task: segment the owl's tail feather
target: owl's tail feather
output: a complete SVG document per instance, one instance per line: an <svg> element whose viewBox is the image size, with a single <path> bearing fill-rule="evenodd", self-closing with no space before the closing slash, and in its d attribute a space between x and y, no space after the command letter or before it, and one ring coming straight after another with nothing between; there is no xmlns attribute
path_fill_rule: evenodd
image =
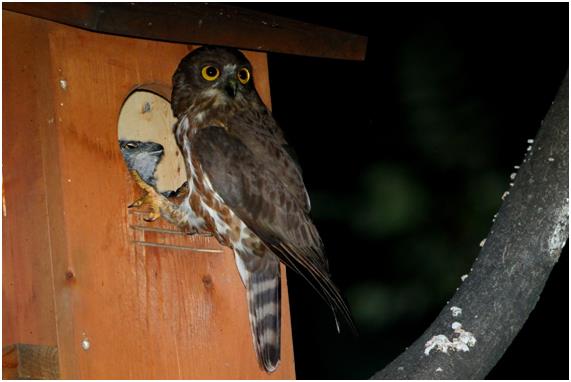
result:
<svg viewBox="0 0 571 382"><path fill-rule="evenodd" d="M280 360L281 290L279 260L266 256L262 258L252 255L237 255L236 256L239 270L246 288L250 322L254 345L258 360L266 372L272 372L276 370Z"/></svg>
<svg viewBox="0 0 571 382"><path fill-rule="evenodd" d="M305 279L330 306L334 315L337 331L340 332L340 325L339 318L342 317L347 324L354 335L359 334L353 322L351 313L346 303L338 289L333 282L329 274L323 265L318 261L319 257L306 252L314 250L309 248L298 248L282 243L270 245L270 247L280 258L286 265L295 271Z"/></svg>

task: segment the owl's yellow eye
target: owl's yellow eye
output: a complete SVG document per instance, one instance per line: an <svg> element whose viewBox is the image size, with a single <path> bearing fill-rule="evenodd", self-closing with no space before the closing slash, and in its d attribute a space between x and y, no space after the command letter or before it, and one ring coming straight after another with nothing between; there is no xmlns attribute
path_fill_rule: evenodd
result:
<svg viewBox="0 0 571 382"><path fill-rule="evenodd" d="M207 81L212 81L216 80L219 76L220 72L216 67L209 65L202 67L201 73L204 79L209 80Z"/></svg>
<svg viewBox="0 0 571 382"><path fill-rule="evenodd" d="M248 69L244 67L238 71L237 77L242 84L246 84L250 79L250 73Z"/></svg>

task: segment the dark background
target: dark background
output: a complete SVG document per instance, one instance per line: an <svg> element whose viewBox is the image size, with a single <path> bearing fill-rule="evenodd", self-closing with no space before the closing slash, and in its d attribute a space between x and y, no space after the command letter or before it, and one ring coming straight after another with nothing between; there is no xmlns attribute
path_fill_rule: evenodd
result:
<svg viewBox="0 0 571 382"><path fill-rule="evenodd" d="M395 358L426 329L458 286L479 251L479 242L486 236L515 166L521 163L529 139L533 139L568 67L568 4L267 4L241 4L240 6L368 36L368 53L364 63L270 54L269 63L274 113L299 157L313 205L312 216L324 240L334 279L347 297L361 335L355 338L347 332L337 335L331 311L300 277L288 273L297 376L301 379L367 378ZM533 314L488 378L507 379L568 378L568 249L564 249Z"/></svg>

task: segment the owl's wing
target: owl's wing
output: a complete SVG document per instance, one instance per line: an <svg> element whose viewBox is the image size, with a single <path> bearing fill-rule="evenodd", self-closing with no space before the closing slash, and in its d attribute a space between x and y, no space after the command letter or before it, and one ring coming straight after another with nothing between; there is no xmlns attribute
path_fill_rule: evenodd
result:
<svg viewBox="0 0 571 382"><path fill-rule="evenodd" d="M317 230L304 210L304 201L294 196L290 189L268 166L275 158L257 156L237 137L230 134L221 127L212 127L199 130L193 138L193 155L197 155L203 170L207 175L215 190L238 217L287 265L302 275L331 306L336 314L340 313L352 325L349 309L328 274L327 262L323 254L323 246Z"/></svg>
<svg viewBox="0 0 571 382"><path fill-rule="evenodd" d="M300 167L294 150L287 143L284 138L283 133L267 110L265 114L259 115L257 120L254 118L246 125L242 119L237 119L228 124L230 125L229 134L233 135L241 141L252 153L257 158L271 158L271 161L265 161L264 165L266 169L276 175L306 213L310 211L310 200L303 181L301 167Z"/></svg>

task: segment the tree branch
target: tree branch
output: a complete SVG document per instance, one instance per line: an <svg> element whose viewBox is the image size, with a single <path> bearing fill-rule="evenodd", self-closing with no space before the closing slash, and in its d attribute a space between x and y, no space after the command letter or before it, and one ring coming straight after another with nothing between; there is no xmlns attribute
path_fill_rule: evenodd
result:
<svg viewBox="0 0 571 382"><path fill-rule="evenodd" d="M568 237L568 72L556 97L546 116L535 141L527 153L511 189L505 198L485 243L469 275L429 328L403 353L382 370L375 374L371 379L483 379L496 364L524 324L537 302L547 279Z"/></svg>

